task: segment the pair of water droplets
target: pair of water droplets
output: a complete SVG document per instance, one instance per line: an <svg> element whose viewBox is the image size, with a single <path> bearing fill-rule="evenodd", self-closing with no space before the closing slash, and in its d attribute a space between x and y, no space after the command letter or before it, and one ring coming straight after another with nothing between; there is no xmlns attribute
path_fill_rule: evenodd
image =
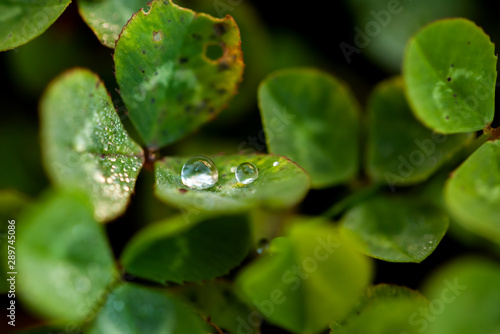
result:
<svg viewBox="0 0 500 334"><path fill-rule="evenodd" d="M181 172L181 179L183 184L192 189L206 189L215 185L218 180L218 170L214 162L209 158L202 156L197 156L188 160L184 165ZM234 171L237 181L243 184L249 184L255 181L258 177L258 170L256 166L249 162L242 162Z"/></svg>

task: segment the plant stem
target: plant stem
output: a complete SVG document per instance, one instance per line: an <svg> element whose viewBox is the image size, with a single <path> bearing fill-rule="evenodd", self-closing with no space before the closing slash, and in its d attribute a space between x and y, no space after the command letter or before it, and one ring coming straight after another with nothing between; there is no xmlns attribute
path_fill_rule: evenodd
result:
<svg viewBox="0 0 500 334"><path fill-rule="evenodd" d="M467 146L468 155L472 154L475 151L481 146L489 140L493 139L492 138L492 135L491 137L490 133L483 132L483 133L470 143L471 144Z"/></svg>
<svg viewBox="0 0 500 334"><path fill-rule="evenodd" d="M372 184L365 187L353 193L342 200L338 202L328 209L323 215L324 217L333 218L337 217L348 209L357 204L371 197L377 193L382 188L382 184Z"/></svg>

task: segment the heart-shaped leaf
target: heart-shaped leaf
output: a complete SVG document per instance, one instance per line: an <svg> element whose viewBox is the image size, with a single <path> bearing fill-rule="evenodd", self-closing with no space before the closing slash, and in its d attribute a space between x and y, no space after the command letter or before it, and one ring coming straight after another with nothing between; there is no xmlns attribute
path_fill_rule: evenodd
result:
<svg viewBox="0 0 500 334"><path fill-rule="evenodd" d="M128 283L119 286L108 295L106 302L93 321L85 332L90 334L113 333L127 334L144 333L183 334L203 334L209 332L208 326L187 306L179 300L163 291L159 290L151 289Z"/></svg>
<svg viewBox="0 0 500 334"><path fill-rule="evenodd" d="M402 79L397 77L383 82L376 87L368 103L368 128L367 169L369 174L374 181L380 183L388 183L390 187L417 183L425 180L430 176L458 150L466 143L473 138L473 134L441 135L423 126L413 115L406 101Z"/></svg>
<svg viewBox="0 0 500 334"><path fill-rule="evenodd" d="M143 151L128 135L122 125L104 85L96 75L85 69L73 69L54 80L45 93L41 102L41 133L44 162L49 175L58 187L80 187L87 192L95 208L95 216L98 221L107 221L121 214L125 209L135 185L135 181L143 163Z"/></svg>
<svg viewBox="0 0 500 334"><path fill-rule="evenodd" d="M111 48L115 48L115 42L118 38L121 31L133 14L142 8L146 8L149 1L147 0L102 0L98 1L90 0L79 0L78 5L79 11L82 17L99 39L103 45Z"/></svg>
<svg viewBox="0 0 500 334"><path fill-rule="evenodd" d="M369 259L355 251L351 243L339 236L336 229L324 221L307 218L297 218L292 221L286 236L274 239L268 252L244 269L235 280L248 305L255 306L268 321L295 333L317 333L327 328L330 322L345 317L350 309L357 303L358 299L370 281L372 269ZM245 323L251 327L255 322Z"/></svg>
<svg viewBox="0 0 500 334"><path fill-rule="evenodd" d="M356 175L358 169L359 141L359 107L353 95L347 86L335 78L319 71L308 69L289 69L275 72L266 78L261 84L259 90L259 103L269 152L287 157L296 162L311 174L311 180L313 188L322 188L348 181Z"/></svg>
<svg viewBox="0 0 500 334"><path fill-rule="evenodd" d="M446 232L448 227L449 220L446 212L436 205L418 198L395 196L379 196L366 201L349 210L342 219L342 232L358 241L361 247L361 251L370 256L387 261L396 262L421 262L431 254L437 246Z"/></svg>
<svg viewBox="0 0 500 334"><path fill-rule="evenodd" d="M198 215L193 220L188 222L181 216L176 217L150 226L137 234L124 251L121 261L128 273L162 283L169 282L181 283L211 279L225 274L240 263L246 255L250 247L250 232L248 220L243 216L232 216L213 218L204 218Z"/></svg>
<svg viewBox="0 0 500 334"><path fill-rule="evenodd" d="M425 297L416 291L403 287L383 284L368 288L357 307L352 310L348 317L332 326L332 334L356 334L360 333L381 334L393 333L400 334L417 334L421 333L411 320L417 315L421 308L427 308L429 304Z"/></svg>
<svg viewBox="0 0 500 334"><path fill-rule="evenodd" d="M226 104L235 91L243 73L243 65L239 31L233 19L228 16L222 19L217 19L205 14L200 14L174 5L171 1L154 0L149 4L150 8L147 14L143 11L137 12L124 28L116 45L115 58L116 75L122 97L128 109L131 120L146 144L151 147L160 147L175 141L197 128L214 117Z"/></svg>
<svg viewBox="0 0 500 334"><path fill-rule="evenodd" d="M217 119L217 125L222 127L232 124L244 115L254 111L257 103L255 97L255 93L261 80L268 74L271 68L270 62L275 60L276 52L271 53L271 45L275 43L271 38L269 31L254 3L250 1L244 1L238 0L230 3L218 0L214 1L198 0L178 0L174 2L181 6L190 8L198 12L206 13L218 18L222 18L229 14L234 18L238 25L243 43L241 45L244 56L245 69L244 78L238 88L238 93L231 100L227 110L220 114Z"/></svg>
<svg viewBox="0 0 500 334"><path fill-rule="evenodd" d="M174 291L193 303L200 311L204 318L209 318L211 322L218 326L223 332L236 333L244 331L248 333L260 334L260 328L249 328L254 330L253 332L249 331L246 323L254 310L242 302L237 296L233 285L224 281L207 282L202 285L194 284L181 286Z"/></svg>
<svg viewBox="0 0 500 334"><path fill-rule="evenodd" d="M98 305L106 292L106 288L112 283L117 275L112 254L101 226L94 220L92 205L84 194L68 191L47 194L42 200L25 215L18 220L23 224L19 224L16 236L16 267L18 274L16 283L23 302L39 313L49 318L79 322L87 318L92 310Z"/></svg>
<svg viewBox="0 0 500 334"><path fill-rule="evenodd" d="M455 133L476 131L481 129L492 122L494 114L494 104L496 81L496 68L497 60L493 44L483 30L467 19L456 18L437 21L428 25L417 33L409 42L406 51L403 69L408 99L415 114L425 125L441 133Z"/></svg>
<svg viewBox="0 0 500 334"><path fill-rule="evenodd" d="M12 49L28 42L41 34L59 17L71 2L71 0L52 0L24 1L4 0L0 5L0 51Z"/></svg>
<svg viewBox="0 0 500 334"><path fill-rule="evenodd" d="M306 194L309 187L309 177L304 170L286 158L270 155L233 155L229 156L218 156L211 158L218 169L219 178L217 183L211 188L203 190L196 190L190 189L183 184L181 178L181 171L184 164L189 158L169 157L155 163L156 177L156 193L159 198L170 204L175 205L184 210L192 212L200 211L217 212L238 212L261 206L271 208L282 208L296 205ZM252 183L244 185L236 180L234 171L242 162L252 162L258 169L258 178Z"/></svg>
<svg viewBox="0 0 500 334"><path fill-rule="evenodd" d="M448 208L453 217L464 227L473 232L497 242L500 243L500 140L486 142L464 162L457 170L453 172L445 187L445 197Z"/></svg>
<svg viewBox="0 0 500 334"><path fill-rule="evenodd" d="M428 308L424 309L411 319L420 333L433 334L452 333L457 334L496 333L500 332L500 308L498 304L500 297L500 266L498 262L482 258L471 257L458 259L441 268L428 279L423 289L424 293L431 302Z"/></svg>

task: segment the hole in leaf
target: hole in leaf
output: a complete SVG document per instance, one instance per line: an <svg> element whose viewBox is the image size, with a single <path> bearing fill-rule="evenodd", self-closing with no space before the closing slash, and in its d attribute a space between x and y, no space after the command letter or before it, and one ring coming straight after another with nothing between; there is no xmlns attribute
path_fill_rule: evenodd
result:
<svg viewBox="0 0 500 334"><path fill-rule="evenodd" d="M223 50L221 46L217 44L210 44L205 47L205 56L209 59L213 61L215 61L222 57L223 53Z"/></svg>
<svg viewBox="0 0 500 334"><path fill-rule="evenodd" d="M153 31L153 41L157 42L162 40L164 35L162 31L161 30L159 31Z"/></svg>

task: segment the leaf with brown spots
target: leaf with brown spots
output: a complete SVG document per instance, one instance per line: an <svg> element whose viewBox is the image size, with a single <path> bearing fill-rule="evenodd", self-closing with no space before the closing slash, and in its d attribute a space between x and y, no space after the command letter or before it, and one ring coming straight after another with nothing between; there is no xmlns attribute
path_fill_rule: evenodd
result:
<svg viewBox="0 0 500 334"><path fill-rule="evenodd" d="M241 80L244 66L242 58L240 34L236 23L230 16L220 19L179 7L170 1L155 1L150 2L150 11L146 14L143 10L136 13L124 28L116 45L115 57L116 75L122 97L128 109L132 121L145 143L150 147L160 147L174 142L213 118L225 107L229 99L234 95ZM220 47L222 54L218 59L210 59L207 50L214 45Z"/></svg>

